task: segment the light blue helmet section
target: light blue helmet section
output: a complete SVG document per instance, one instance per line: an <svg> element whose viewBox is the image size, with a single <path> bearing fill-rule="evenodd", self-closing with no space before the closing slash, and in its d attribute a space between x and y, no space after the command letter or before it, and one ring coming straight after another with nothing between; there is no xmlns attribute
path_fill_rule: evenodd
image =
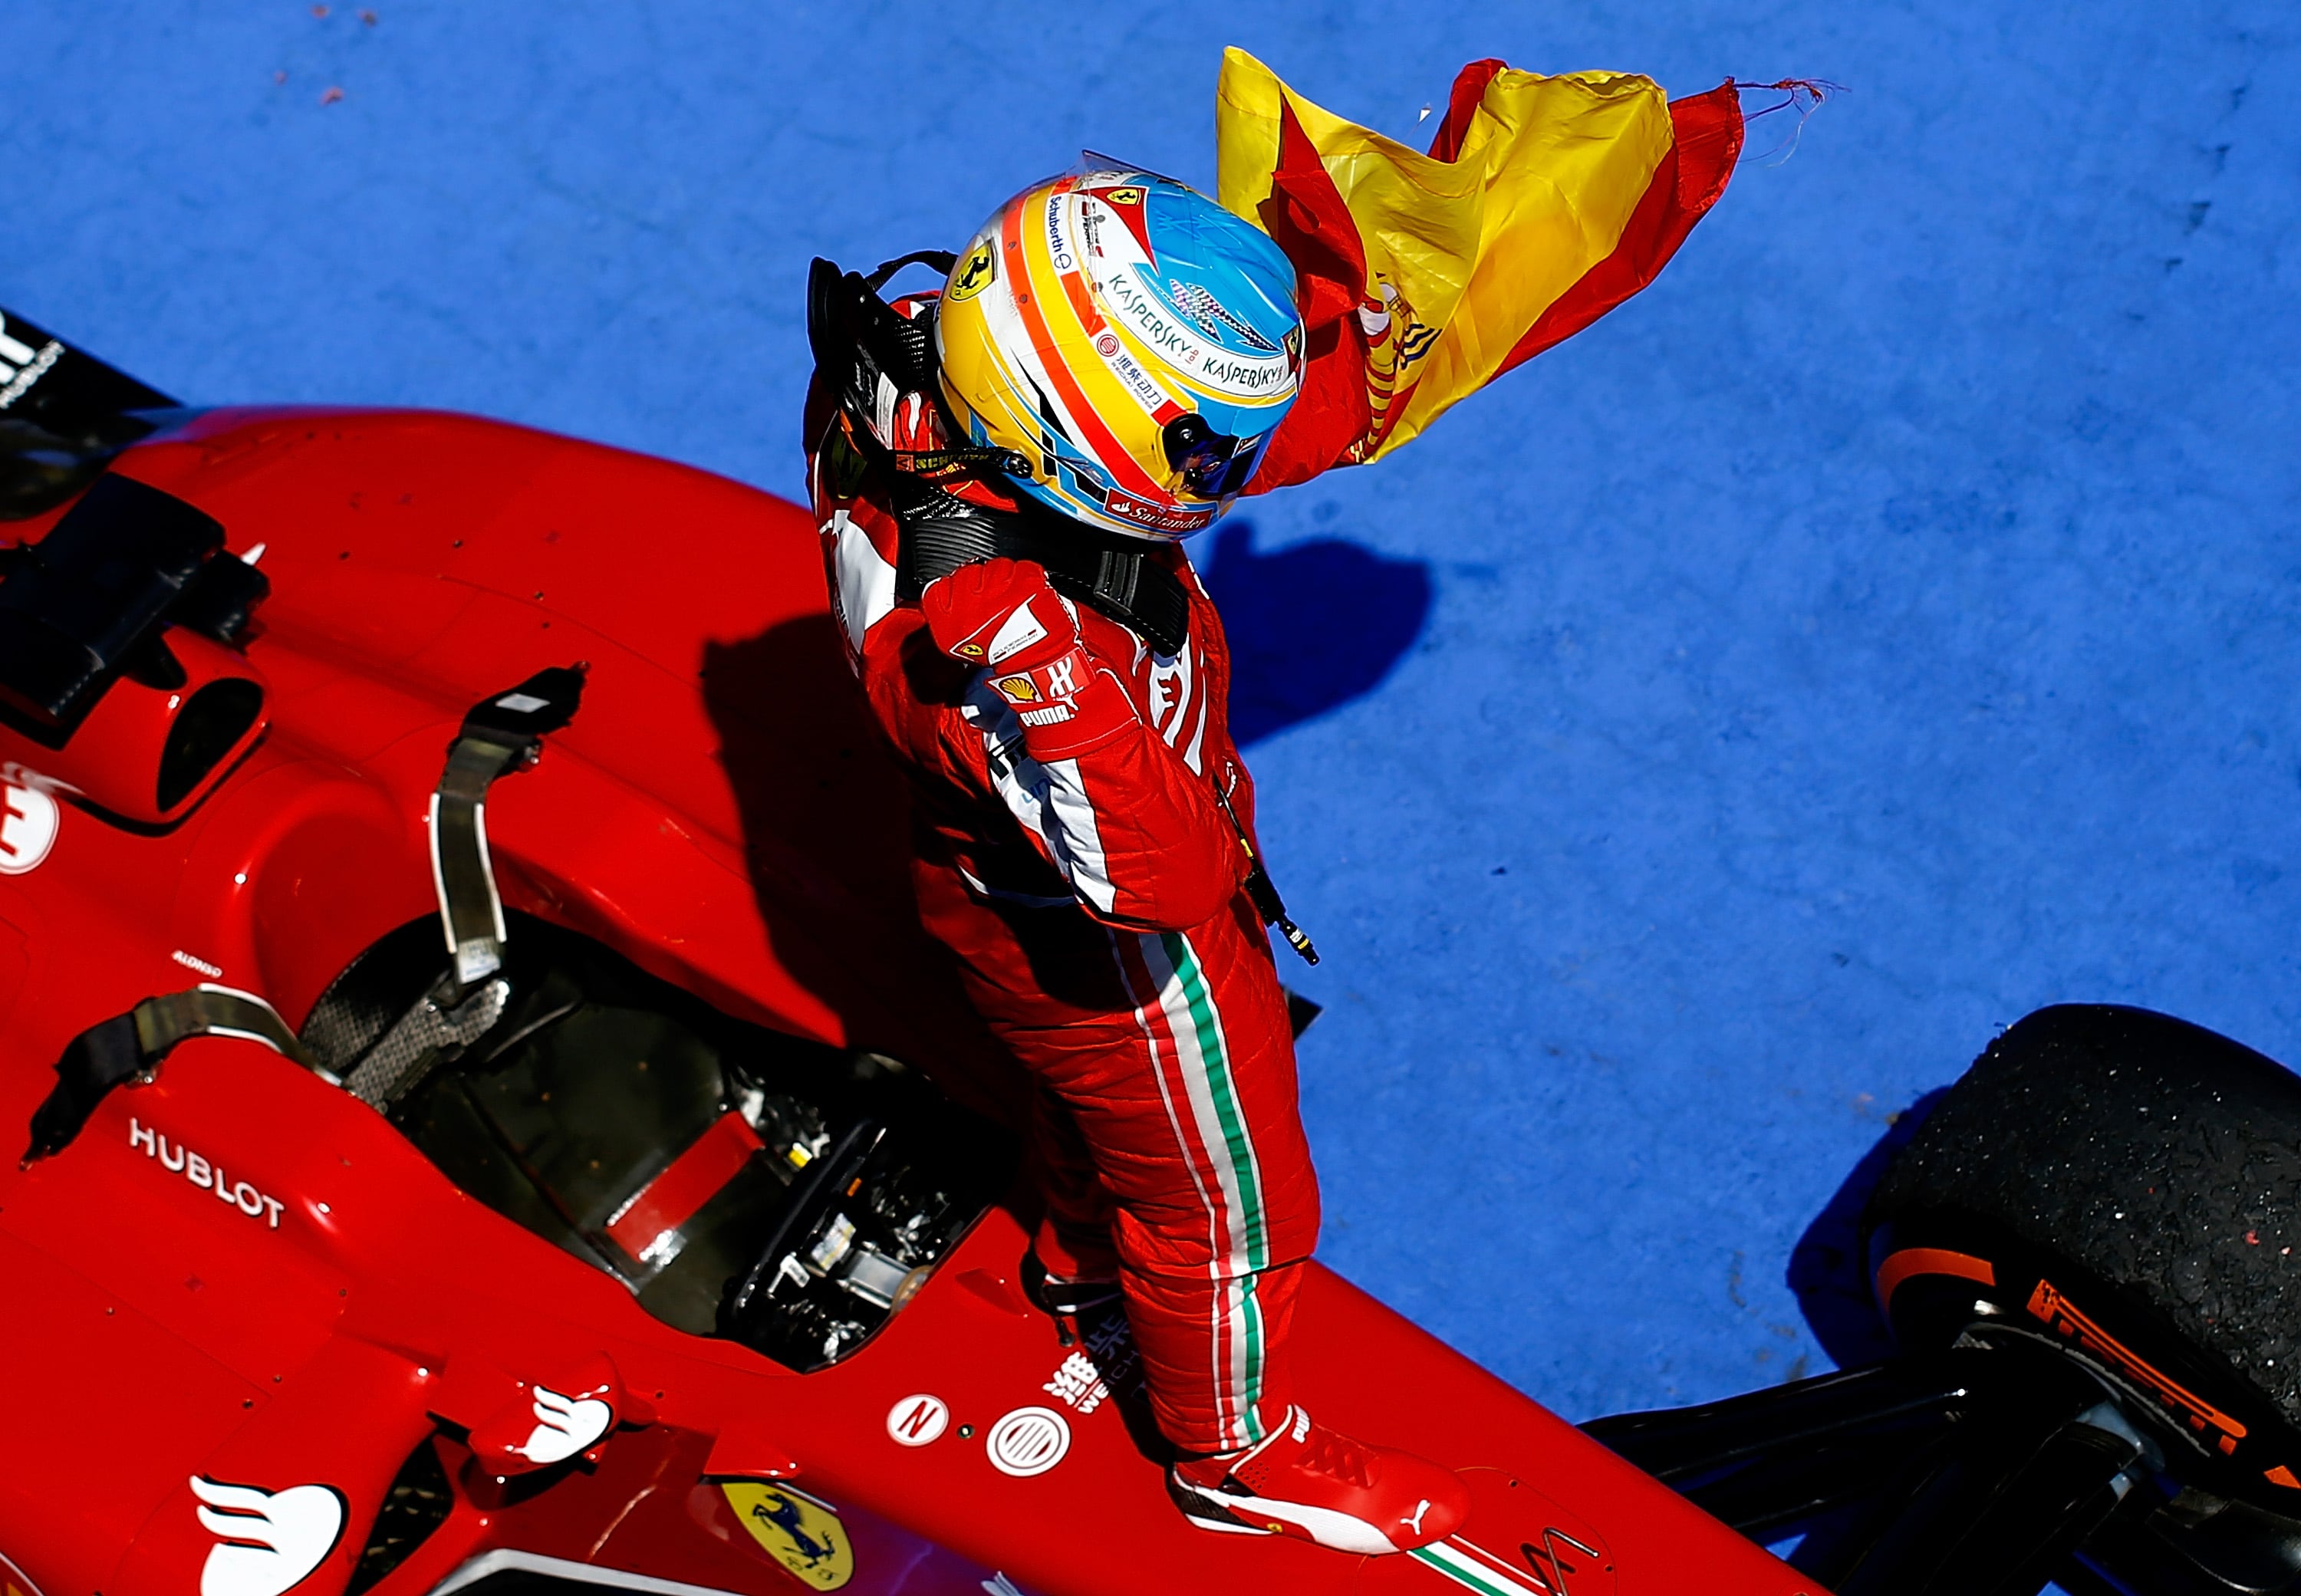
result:
<svg viewBox="0 0 2301 1596"><path fill-rule="evenodd" d="M976 443L1005 449L1029 466L1014 473L1015 486L1066 516L1137 537L1177 539L1210 523L1249 483L1300 388L1304 352L1293 263L1265 233L1180 182L1138 171L1106 166L1026 188L985 224L952 274L936 328L943 391L953 416Z"/></svg>

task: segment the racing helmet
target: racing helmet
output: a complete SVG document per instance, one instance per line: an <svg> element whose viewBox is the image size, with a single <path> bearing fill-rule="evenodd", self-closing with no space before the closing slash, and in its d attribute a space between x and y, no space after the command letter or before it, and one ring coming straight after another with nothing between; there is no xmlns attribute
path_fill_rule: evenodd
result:
<svg viewBox="0 0 2301 1596"><path fill-rule="evenodd" d="M1034 185L1004 205L972 238L949 276L935 323L941 388L954 419L974 445L1007 451L1017 486L1063 516L1141 539L1177 539L1212 522L1247 484L1300 388L1303 343L1292 263L1268 236L1180 182L1144 171L1079 171Z"/></svg>

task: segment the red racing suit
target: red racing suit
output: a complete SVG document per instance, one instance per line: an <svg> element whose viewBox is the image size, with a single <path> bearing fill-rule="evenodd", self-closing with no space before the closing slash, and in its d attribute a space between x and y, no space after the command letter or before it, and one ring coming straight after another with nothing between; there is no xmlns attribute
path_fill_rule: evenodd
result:
<svg viewBox="0 0 2301 1596"><path fill-rule="evenodd" d="M1264 926L1245 889L1249 857L1214 789L1221 782L1242 826L1252 827L1252 789L1226 728L1228 661L1218 616L1178 546L1155 549L1189 595L1189 638L1181 653L1165 657L1120 622L1075 605L1086 651L1125 685L1139 723L1074 757L1041 764L1027 756L1014 710L979 669L938 650L916 605L896 602L897 524L880 469L835 485L822 456L832 429L849 424L817 389L807 418L810 481L838 622L876 720L913 780L916 893L928 930L956 953L971 1001L1040 1087L1031 1142L1049 1209L1035 1245L1053 1276L1120 1281L1159 1429L1186 1452L1224 1452L1255 1444L1291 1400L1285 1349L1299 1274L1318 1232L1318 1186L1300 1120L1290 1021ZM886 449L940 448L942 425L932 401L912 394L883 407L872 429Z"/></svg>

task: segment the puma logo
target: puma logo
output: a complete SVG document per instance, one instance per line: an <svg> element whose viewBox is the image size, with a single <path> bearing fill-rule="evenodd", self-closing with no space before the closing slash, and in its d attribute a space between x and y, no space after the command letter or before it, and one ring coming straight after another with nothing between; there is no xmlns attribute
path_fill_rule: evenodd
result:
<svg viewBox="0 0 2301 1596"><path fill-rule="evenodd" d="M1421 1534L1422 1520L1433 1504L1428 1499L1423 1499L1418 1501L1418 1507L1410 1517L1402 1517L1401 1522L1409 1527L1410 1533Z"/></svg>

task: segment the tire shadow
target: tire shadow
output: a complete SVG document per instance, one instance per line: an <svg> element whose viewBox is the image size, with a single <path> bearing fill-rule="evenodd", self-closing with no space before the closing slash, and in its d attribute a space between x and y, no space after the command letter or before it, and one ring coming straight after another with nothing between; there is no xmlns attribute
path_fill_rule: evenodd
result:
<svg viewBox="0 0 2301 1596"><path fill-rule="evenodd" d="M1265 554L1254 549L1255 529L1250 521L1223 522L1199 572L1221 614L1231 652L1230 725L1234 740L1243 748L1364 696L1377 688L1421 634L1432 604L1433 584L1427 562L1390 557L1340 539L1316 539Z"/></svg>
<svg viewBox="0 0 2301 1596"><path fill-rule="evenodd" d="M1786 1279L1818 1344L1839 1368L1881 1361L1895 1351L1890 1333L1875 1301L1861 1229L1862 1214L1893 1157L1910 1142L1948 1090L1945 1086L1923 1094L1900 1113L1859 1162L1792 1249Z"/></svg>

